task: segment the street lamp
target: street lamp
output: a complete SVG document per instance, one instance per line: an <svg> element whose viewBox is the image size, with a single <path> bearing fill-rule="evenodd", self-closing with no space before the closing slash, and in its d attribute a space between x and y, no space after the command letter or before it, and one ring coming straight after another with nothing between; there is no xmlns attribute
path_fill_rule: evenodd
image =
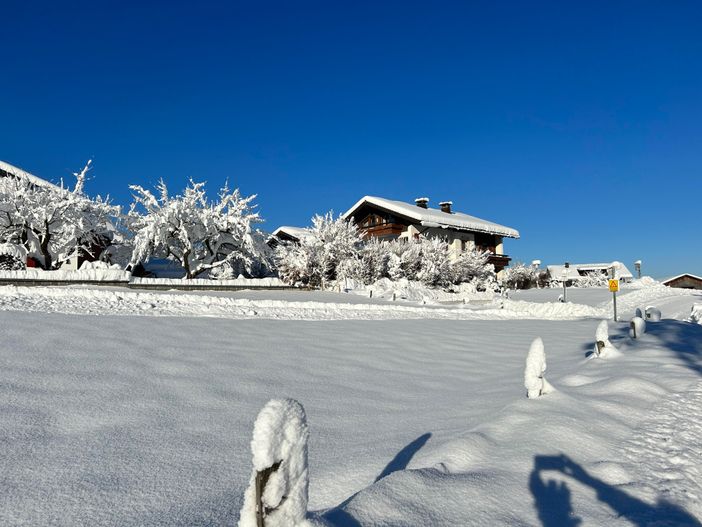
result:
<svg viewBox="0 0 702 527"><path fill-rule="evenodd" d="M567 302L567 282L568 270L570 265L569 262L565 262L563 272L563 303Z"/></svg>

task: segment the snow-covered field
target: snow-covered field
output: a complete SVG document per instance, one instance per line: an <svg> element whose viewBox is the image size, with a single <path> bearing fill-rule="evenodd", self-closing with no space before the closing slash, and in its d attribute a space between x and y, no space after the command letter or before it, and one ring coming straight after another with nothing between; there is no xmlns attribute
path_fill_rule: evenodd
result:
<svg viewBox="0 0 702 527"><path fill-rule="evenodd" d="M620 353L601 360L590 356L598 323L611 315L611 295L605 290L585 290L569 304L553 303L554 290L519 293L506 302L455 304L404 302L339 293L268 291L225 293L142 292L96 287L0 287L0 463L2 478L0 525L235 525L251 471L250 435L257 412L270 398L293 397L304 404L310 427L310 509L318 520L337 526L548 525L699 525L702 518L702 409L702 325L686 322L702 295L654 286L624 291L619 298L620 316L628 321L635 309L655 305L663 311L664 321L649 324L643 339L630 340L627 323L609 323L610 340ZM546 377L557 391L537 399L526 399L523 381L524 361L532 339L543 337L548 365Z"/></svg>

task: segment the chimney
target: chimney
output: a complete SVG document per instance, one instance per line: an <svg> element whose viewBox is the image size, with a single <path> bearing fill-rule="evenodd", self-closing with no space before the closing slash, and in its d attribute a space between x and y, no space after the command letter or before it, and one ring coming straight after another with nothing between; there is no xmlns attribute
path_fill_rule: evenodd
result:
<svg viewBox="0 0 702 527"><path fill-rule="evenodd" d="M425 209L429 208L428 207L429 198L425 197L421 197L423 198L419 198L415 199L415 204L419 207Z"/></svg>
<svg viewBox="0 0 702 527"><path fill-rule="evenodd" d="M450 214L452 213L451 207L452 205L452 201L444 201L439 203L442 212Z"/></svg>

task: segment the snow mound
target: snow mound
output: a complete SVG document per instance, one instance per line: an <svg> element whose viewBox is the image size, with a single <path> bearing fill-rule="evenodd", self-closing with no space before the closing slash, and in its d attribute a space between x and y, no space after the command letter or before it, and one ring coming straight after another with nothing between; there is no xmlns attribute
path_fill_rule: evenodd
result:
<svg viewBox="0 0 702 527"><path fill-rule="evenodd" d="M543 376L546 370L546 361L543 341L539 336L532 342L527 356L524 376L525 380L525 386L528 398L535 398L553 391L553 389Z"/></svg>
<svg viewBox="0 0 702 527"><path fill-rule="evenodd" d="M692 308L691 313L689 320L691 322L699 324L702 324L702 303L695 303Z"/></svg>

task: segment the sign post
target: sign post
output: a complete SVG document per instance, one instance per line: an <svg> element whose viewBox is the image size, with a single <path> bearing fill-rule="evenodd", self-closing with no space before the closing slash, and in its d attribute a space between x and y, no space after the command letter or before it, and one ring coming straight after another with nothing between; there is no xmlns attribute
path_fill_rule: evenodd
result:
<svg viewBox="0 0 702 527"><path fill-rule="evenodd" d="M613 303L614 321L617 322L617 304L616 299L619 288L619 280L613 278L608 281L609 286L609 290L613 295ZM614 275L614 270L612 270L612 275Z"/></svg>

